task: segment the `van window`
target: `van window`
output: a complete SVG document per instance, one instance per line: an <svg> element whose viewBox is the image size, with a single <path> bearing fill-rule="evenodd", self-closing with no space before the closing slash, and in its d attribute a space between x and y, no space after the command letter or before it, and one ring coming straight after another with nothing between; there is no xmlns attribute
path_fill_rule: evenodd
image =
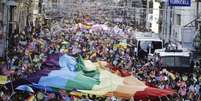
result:
<svg viewBox="0 0 201 101"><path fill-rule="evenodd" d="M153 54L156 49L161 49L162 47L162 42L158 41L140 41L138 45L139 47L138 46L138 51L143 51L147 53L149 53L149 48L151 48L151 53Z"/></svg>
<svg viewBox="0 0 201 101"><path fill-rule="evenodd" d="M165 57L161 57L163 66L171 67L186 68L190 67L190 58L189 57L177 56L163 56Z"/></svg>

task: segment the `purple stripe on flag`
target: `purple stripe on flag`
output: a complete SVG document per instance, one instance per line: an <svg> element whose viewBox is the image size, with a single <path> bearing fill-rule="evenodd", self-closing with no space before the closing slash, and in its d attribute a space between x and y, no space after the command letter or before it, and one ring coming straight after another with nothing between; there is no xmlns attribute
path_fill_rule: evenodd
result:
<svg viewBox="0 0 201 101"><path fill-rule="evenodd" d="M48 56L47 60L43 63L49 67L50 65L50 67L53 66L59 66L59 60L60 56L64 55L62 53L59 53L55 54Z"/></svg>
<svg viewBox="0 0 201 101"><path fill-rule="evenodd" d="M59 70L60 68L59 64L59 60L60 56L64 55L60 53L58 53L53 55L52 55L48 57L46 61L44 62L42 66L42 70L36 72L31 74L32 75L29 75L27 80L30 82L38 83L38 82L42 76L46 76L53 70Z"/></svg>

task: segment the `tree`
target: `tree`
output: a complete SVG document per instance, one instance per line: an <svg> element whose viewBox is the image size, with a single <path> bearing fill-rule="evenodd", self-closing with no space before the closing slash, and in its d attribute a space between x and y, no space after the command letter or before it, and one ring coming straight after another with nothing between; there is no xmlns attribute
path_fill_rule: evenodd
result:
<svg viewBox="0 0 201 101"><path fill-rule="evenodd" d="M200 24L199 31L199 32L197 36L195 37L197 37L198 45L198 50L197 48L198 52L199 57L198 55L200 64L201 62L201 26ZM200 67L201 67L201 66L200 65Z"/></svg>
<svg viewBox="0 0 201 101"><path fill-rule="evenodd" d="M199 56L201 56L201 25L200 25L198 34L196 36L194 41L198 44L197 45L196 49L199 53Z"/></svg>
<svg viewBox="0 0 201 101"><path fill-rule="evenodd" d="M198 54L196 54L198 58L200 63L201 63L201 24L199 27L199 30L194 40L194 46L196 50L196 53Z"/></svg>

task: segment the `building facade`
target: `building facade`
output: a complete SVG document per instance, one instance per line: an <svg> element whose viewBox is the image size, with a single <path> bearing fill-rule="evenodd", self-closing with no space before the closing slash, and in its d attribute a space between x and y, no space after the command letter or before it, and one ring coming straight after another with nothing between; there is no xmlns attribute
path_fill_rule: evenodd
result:
<svg viewBox="0 0 201 101"><path fill-rule="evenodd" d="M0 26L0 57L5 57L6 55L6 49L8 45L8 39L11 34L13 30L14 24L14 9L16 5L16 0L1 0L0 3L0 16L1 14L0 21L1 25Z"/></svg>
<svg viewBox="0 0 201 101"><path fill-rule="evenodd" d="M193 42L194 38L196 35L197 31L196 27L197 23L197 17L200 17L200 12L198 8L197 10L197 6L199 9L201 6L199 5L197 5L197 0L191 0L191 6L181 7L183 6L169 6L168 2L160 2L162 11L160 14L161 18L160 23L161 21L160 27L161 25L161 38L166 42L170 42L182 44L183 47L188 48L192 50L194 48L193 46Z"/></svg>
<svg viewBox="0 0 201 101"><path fill-rule="evenodd" d="M174 8L173 17L172 35L171 37L174 41L182 43L183 46L187 48L193 49L193 39L195 38L197 31L196 27L197 25L197 20L196 20L200 15L199 9L198 9L197 8L198 5L197 4L197 0L192 0L191 2L191 6L189 7L176 7ZM200 8L201 6L199 7L198 8ZM198 10L198 11L197 13L197 9Z"/></svg>
<svg viewBox="0 0 201 101"><path fill-rule="evenodd" d="M25 27L35 20L38 13L39 13L38 10L39 0L0 0L0 57L2 57L6 56L6 50L8 47L10 41L8 40L12 40L13 35L14 33L18 33L24 30Z"/></svg>

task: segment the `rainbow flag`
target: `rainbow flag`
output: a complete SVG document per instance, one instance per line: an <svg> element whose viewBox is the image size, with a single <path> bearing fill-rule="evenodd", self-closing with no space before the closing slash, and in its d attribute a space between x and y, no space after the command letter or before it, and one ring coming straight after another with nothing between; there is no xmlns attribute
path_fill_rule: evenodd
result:
<svg viewBox="0 0 201 101"><path fill-rule="evenodd" d="M41 71L34 73L30 76L28 80L32 82L36 83L42 86L46 86L51 87L57 89L64 89L70 91L74 90L75 89L81 93L92 94L100 96L114 96L122 98L126 98L137 97L139 98L149 96L165 96L170 94L174 94L174 92L155 88L151 88L145 85L145 83L139 80L132 76L130 76L122 77L116 74L111 72L105 67L107 63L103 62L96 62L94 63L89 60L82 60L81 56L77 59L73 57L66 54L55 54L53 55L48 57L48 58L44 64L43 62L43 68Z"/></svg>

